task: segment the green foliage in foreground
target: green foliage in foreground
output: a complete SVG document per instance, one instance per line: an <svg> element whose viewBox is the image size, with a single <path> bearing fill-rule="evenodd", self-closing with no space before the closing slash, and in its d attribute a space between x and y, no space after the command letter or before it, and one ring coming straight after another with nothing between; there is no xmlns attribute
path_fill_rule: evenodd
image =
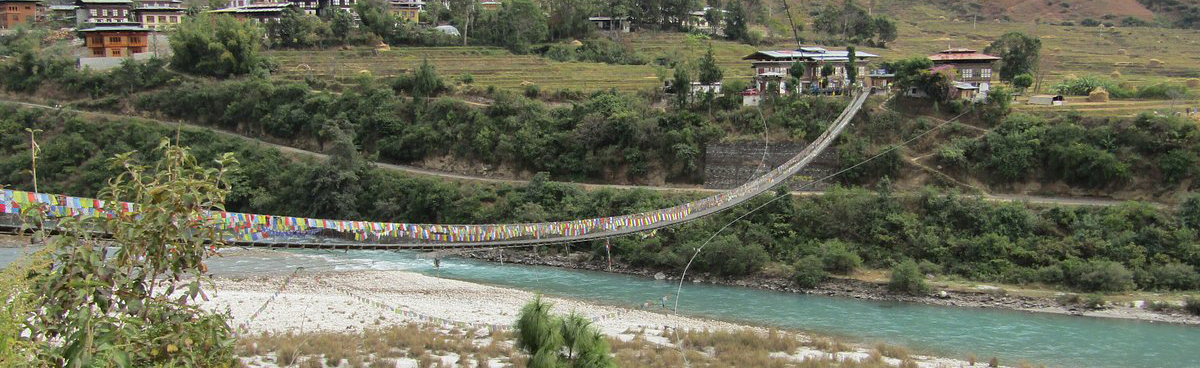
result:
<svg viewBox="0 0 1200 368"><path fill-rule="evenodd" d="M698 256L691 273L733 277L757 272L769 263L793 264L811 255L831 264L861 265L879 270L911 258L928 272L979 280L1022 284L1039 283L1089 291L1198 289L1196 269L1200 262L1200 196L1168 211L1135 201L1116 207L1035 207L1019 203L995 203L931 189L901 194L836 188L821 196L775 201L732 225ZM234 152L243 169L226 176L232 187L226 204L234 211L299 216L405 222L462 223L524 222L609 216L671 206L695 198L641 190L585 190L573 185L536 180L525 186L490 184L457 184L439 180L409 177L371 167L343 134L331 138L331 161L297 159L208 132L184 129L179 138L203 162L210 162L222 152ZM45 113L0 106L0 182L13 183L17 189L31 189L26 169L29 155L23 132L26 127L45 129L39 162L40 184L45 192L90 196L99 191L103 182L121 173L103 162L105 157L136 149L145 162L157 159L154 149L162 136L174 137L175 131L158 125L121 121L94 124L64 113ZM681 270L700 244L725 224L768 200L766 195L731 211L643 237L626 237L612 240L612 257L637 267ZM605 254L603 242L585 245L598 256ZM845 273L854 267L837 267Z"/></svg>
<svg viewBox="0 0 1200 368"><path fill-rule="evenodd" d="M158 148L163 160L149 167L132 160L132 154L119 155L113 162L121 171L103 192L102 199L129 199L137 205L135 212L122 213L112 218L67 218L57 221L58 234L47 245L52 264L28 270L32 287L13 297L18 305L37 305L21 320L26 321L28 356L36 356L36 365L81 367L100 366L172 366L229 367L234 365L232 328L226 323L227 316L203 311L193 303L203 296L202 282L207 281L205 261L222 245L217 220L202 215L208 209L220 209L229 190L224 180L228 169L237 162L226 154L212 168L201 167L187 150L171 145L164 139ZM50 235L42 226L44 220L36 209L25 209L40 237ZM92 238L97 227L113 237L104 240Z"/></svg>
<svg viewBox="0 0 1200 368"><path fill-rule="evenodd" d="M604 336L590 324L589 320L580 315L573 313L563 317L557 317L549 314L552 305L538 296L521 308L515 328L517 337L516 346L531 356L528 366L534 368L570 367L577 368L603 368L616 366L610 355L610 349Z"/></svg>

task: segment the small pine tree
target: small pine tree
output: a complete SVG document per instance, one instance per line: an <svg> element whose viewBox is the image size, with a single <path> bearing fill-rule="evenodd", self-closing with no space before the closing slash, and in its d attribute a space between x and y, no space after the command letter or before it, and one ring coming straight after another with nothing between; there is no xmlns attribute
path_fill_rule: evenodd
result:
<svg viewBox="0 0 1200 368"><path fill-rule="evenodd" d="M720 82L723 78L723 71L716 63L712 46L710 44L705 55L701 60L699 64L699 83L706 85L711 85Z"/></svg>
<svg viewBox="0 0 1200 368"><path fill-rule="evenodd" d="M852 86L856 83L858 78L858 74L856 56L856 49L853 45L847 48L848 56L848 62L846 68L847 77L850 85Z"/></svg>

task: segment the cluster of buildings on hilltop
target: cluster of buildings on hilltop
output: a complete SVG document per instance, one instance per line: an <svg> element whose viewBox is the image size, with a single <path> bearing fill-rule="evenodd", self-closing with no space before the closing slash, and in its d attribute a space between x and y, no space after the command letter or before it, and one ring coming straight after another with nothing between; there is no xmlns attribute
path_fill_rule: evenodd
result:
<svg viewBox="0 0 1200 368"><path fill-rule="evenodd" d="M847 69L851 58L847 50L831 50L819 47L802 47L795 50L758 51L742 59L750 61L754 74L750 88L742 92L744 104L752 106L759 103L764 93L770 92L774 94L785 95L793 93L822 94L838 93L857 86L851 86ZM928 56L934 66L930 72L945 74L951 82L950 98L975 102L984 101L995 78L995 64L1001 58L964 48L953 48ZM870 68L870 60L880 58L874 54L859 51L854 54L859 85L878 90L888 90L894 85L895 74L890 70ZM804 72L802 77L793 81L788 71L797 63L803 64ZM924 97L923 91L914 89L901 92L909 96ZM828 69L828 75L822 75L822 69Z"/></svg>

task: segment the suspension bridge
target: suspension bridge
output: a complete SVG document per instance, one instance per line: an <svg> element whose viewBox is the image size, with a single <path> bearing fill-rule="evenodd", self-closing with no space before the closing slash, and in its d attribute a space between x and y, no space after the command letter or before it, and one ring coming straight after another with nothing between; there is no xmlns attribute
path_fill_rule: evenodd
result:
<svg viewBox="0 0 1200 368"><path fill-rule="evenodd" d="M853 95L849 104L827 130L798 154L774 169L736 188L688 203L647 212L616 216L553 222L509 224L431 224L397 223L318 219L218 211L208 212L227 235L225 240L238 245L291 248L365 249L462 250L577 243L600 240L652 231L693 221L728 210L780 185L804 168L833 143L863 106L869 94L864 92ZM80 216L113 217L119 212L136 212L136 204L42 193L5 190L0 192L0 228L15 230L20 228L19 214L23 209L40 208L51 217Z"/></svg>

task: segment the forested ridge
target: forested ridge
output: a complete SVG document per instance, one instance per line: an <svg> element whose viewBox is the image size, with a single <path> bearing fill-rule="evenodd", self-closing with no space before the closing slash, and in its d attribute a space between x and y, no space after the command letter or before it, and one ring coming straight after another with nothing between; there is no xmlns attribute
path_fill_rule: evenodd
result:
<svg viewBox="0 0 1200 368"><path fill-rule="evenodd" d="M931 189L895 194L885 180L879 190L835 189L826 195L773 202L716 238L697 261L697 272L736 277L756 273L771 263L802 268L802 259L817 257L825 260L830 272L843 272L859 267L884 268L905 260L918 260L922 272L953 275L973 280L1048 284L1081 291L1198 289L1200 256L1200 196L1189 199L1176 209L1165 210L1140 202L1106 208L1034 207L1019 203L990 203L977 198ZM295 159L239 141L218 139L215 133L185 129L180 132L181 144L190 146L201 162L210 162L221 152L234 152L242 167L228 178L232 185L228 210L313 217L415 222L468 223L539 221L614 215L670 206L695 198L640 190L584 190L569 184L547 182L542 175L526 186L454 183L406 176L374 168L355 151L349 137L337 136L329 143L333 156L328 160ZM0 167L17 189L30 189L26 127L42 129L38 172L42 191L91 197L119 169L107 164L107 156L133 150L142 160L154 160L152 149L162 137L174 137L175 130L158 125L128 121L92 122L64 113L51 113L5 106L0 123ZM678 270L697 247L720 226L769 199L767 195L731 211L647 237L625 237L613 241L613 256L633 266ZM599 254L605 247L598 243L584 246Z"/></svg>

